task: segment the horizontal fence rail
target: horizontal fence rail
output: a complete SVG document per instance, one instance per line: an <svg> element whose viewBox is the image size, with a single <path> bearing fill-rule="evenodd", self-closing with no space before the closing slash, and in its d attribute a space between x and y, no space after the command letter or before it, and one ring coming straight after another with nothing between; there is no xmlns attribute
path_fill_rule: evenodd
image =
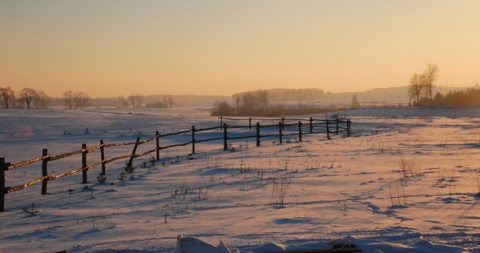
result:
<svg viewBox="0 0 480 253"><path fill-rule="evenodd" d="M143 157L150 154L155 153L155 159L160 161L160 151L166 149L185 146L192 145L192 154L194 154L197 143L217 141L223 141L223 150L229 150L229 141L245 139L255 139L257 146L260 146L262 138L278 138L278 143L283 143L283 137L294 136L301 142L304 134L312 134L325 133L329 139L331 134L335 134L346 133L346 137L351 135L351 121L348 119L336 119L332 120L324 119L287 119L282 117L281 119L267 118L230 118L220 117L220 125L214 127L202 128L197 129L193 126L188 130L164 134L160 134L158 130L153 137L142 141L138 136L135 142L111 143L107 144L101 139L99 145L88 148L86 144L83 144L81 149L55 156L50 155L47 148L42 150L42 156L13 164L7 163L5 157L0 157L0 212L5 212L5 196L10 193L24 189L41 182L42 183L41 194L46 195L47 193L48 181L72 175L77 173L82 172L82 184L88 184L88 171L94 168L101 166L102 170L100 174L106 176L106 164L119 160L128 159L126 163L127 168L133 166L133 159ZM6 186L6 172L24 166L34 164L42 161L41 170L42 176L23 184L15 186ZM48 174L48 163L81 154L81 167L75 169L70 171L54 175ZM132 153L115 157L109 159L105 158L105 149L110 147L129 146L133 146ZM175 136L184 136L188 134L191 134L191 140L181 143L176 143L164 146L160 146L160 139ZM88 154L100 149L100 161L88 166ZM149 143L155 141L155 147L142 153L137 153L138 146ZM249 126L241 125L227 124L226 121L249 121ZM208 133L215 136L209 136L202 139L196 139L202 133ZM264 122L268 121L273 122L277 121L279 123L261 125L260 121ZM253 120L258 122L252 125ZM287 123L289 122L296 121L295 123Z"/></svg>

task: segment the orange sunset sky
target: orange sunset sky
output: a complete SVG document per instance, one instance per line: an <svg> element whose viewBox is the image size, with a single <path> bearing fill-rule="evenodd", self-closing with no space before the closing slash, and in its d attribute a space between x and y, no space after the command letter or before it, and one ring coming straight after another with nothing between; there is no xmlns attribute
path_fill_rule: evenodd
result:
<svg viewBox="0 0 480 253"><path fill-rule="evenodd" d="M108 97L133 94L174 94L227 95L248 90L279 88L317 88L332 92L363 91L374 88L405 86L413 73L422 72L429 63L436 63L440 69L438 85L449 86L472 86L480 82L480 0L407 0L403 1L383 0L324 0L306 1L264 0L227 1L223 0L149 1L100 0L72 1L1 0L0 5L0 87L8 86L17 91L26 87L44 91L51 96L62 96L63 90L83 91L93 97Z"/></svg>

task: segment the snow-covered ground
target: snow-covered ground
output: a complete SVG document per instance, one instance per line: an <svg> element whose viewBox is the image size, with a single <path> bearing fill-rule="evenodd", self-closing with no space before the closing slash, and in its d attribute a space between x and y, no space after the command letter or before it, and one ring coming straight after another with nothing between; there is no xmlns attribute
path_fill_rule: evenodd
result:
<svg viewBox="0 0 480 253"><path fill-rule="evenodd" d="M48 195L40 195L41 184L6 195L6 211L0 214L0 252L53 252L63 250L70 252L174 252L179 235L216 245L222 241L220 252L261 252L285 249L310 249L328 247L329 242L345 238L367 252L480 252L480 130L480 109L454 110L396 108L347 111L339 113L352 119L353 137L335 136L328 140L324 134L305 135L300 143L292 137L280 144L274 141L262 141L262 146L256 148L254 140L234 142L229 151L224 151L222 142L197 144L195 155L186 157L192 151L190 146L161 151L161 160L152 166L148 157L134 160L135 171L121 183L118 174L124 170L125 159L107 165L107 180L103 183L97 182L98 168L89 171L89 184L81 184L81 173L48 182ZM82 142L93 148L102 138L106 143L133 142L138 135L145 139L152 137L157 130L164 133L218 125L219 119L209 116L209 111L190 108L168 110L130 109L97 109L82 111L54 110L0 110L0 156L13 163L41 156L43 147L53 156L80 149ZM41 176L41 162L6 172L6 186L15 186ZM49 174L57 174L81 167L81 156L49 162ZM132 147L108 149L107 156L128 154ZM101 154L97 151L89 155L89 164L97 162ZM22 209L33 203L36 214L32 216ZM153 144L139 147L144 151L153 148ZM327 115L315 115L321 119Z"/></svg>

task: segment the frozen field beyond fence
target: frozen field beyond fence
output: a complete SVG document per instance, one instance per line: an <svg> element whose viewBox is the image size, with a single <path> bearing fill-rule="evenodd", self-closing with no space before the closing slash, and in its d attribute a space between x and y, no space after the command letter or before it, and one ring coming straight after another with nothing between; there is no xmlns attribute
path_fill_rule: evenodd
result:
<svg viewBox="0 0 480 253"><path fill-rule="evenodd" d="M133 172L121 181L120 174L125 168L125 160L108 166L106 182L97 182L98 169L90 171L89 184L81 184L81 173L49 182L48 195L40 195L40 185L6 195L7 211L0 214L1 252L53 252L61 250L72 252L174 252L177 235L192 236L216 244L220 239L233 250L244 252L261 252L262 246L273 244L288 249L311 249L322 246L333 239L347 238L367 252L479 252L480 230L479 194L480 188L480 114L478 109L452 110L398 108L349 111L337 113L352 119L352 138L339 135L327 140L326 135L306 135L300 143L292 137L281 144L271 141L256 147L255 140L234 142L227 152L217 143L200 145L192 156L190 147L166 150L155 164L151 164L149 157L135 161ZM136 136L153 136L155 131L188 130L193 126L209 127L220 122L216 117L210 117L207 110L181 108L172 110L126 109L102 109L82 111L50 110L0 110L2 121L0 155L10 162L17 162L39 156L45 147L54 155L80 149L79 143L95 146L101 138L109 143L135 140ZM24 182L40 173L39 165L7 172L7 185ZM49 167L52 173L79 167L76 160ZM28 214L23 208L33 208L35 215ZM131 148L117 152L131 152ZM329 115L314 115L319 118Z"/></svg>

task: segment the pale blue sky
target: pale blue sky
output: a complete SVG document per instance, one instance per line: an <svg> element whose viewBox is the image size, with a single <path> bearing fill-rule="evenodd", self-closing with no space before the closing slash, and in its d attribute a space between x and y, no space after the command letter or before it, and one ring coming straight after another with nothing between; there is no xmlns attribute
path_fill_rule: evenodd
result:
<svg viewBox="0 0 480 253"><path fill-rule="evenodd" d="M9 86L16 90L26 87L42 90L53 96L60 96L64 90L81 90L93 96L113 96L135 94L205 94L228 95L247 90L278 88L319 88L330 92L359 91L376 88L407 85L411 74L424 70L428 63L436 63L440 70L439 85L472 86L480 81L480 0L438 0L392 1L388 0L302 1L124 1L120 0L78 1L17 1L1 0L0 5L0 87Z"/></svg>

